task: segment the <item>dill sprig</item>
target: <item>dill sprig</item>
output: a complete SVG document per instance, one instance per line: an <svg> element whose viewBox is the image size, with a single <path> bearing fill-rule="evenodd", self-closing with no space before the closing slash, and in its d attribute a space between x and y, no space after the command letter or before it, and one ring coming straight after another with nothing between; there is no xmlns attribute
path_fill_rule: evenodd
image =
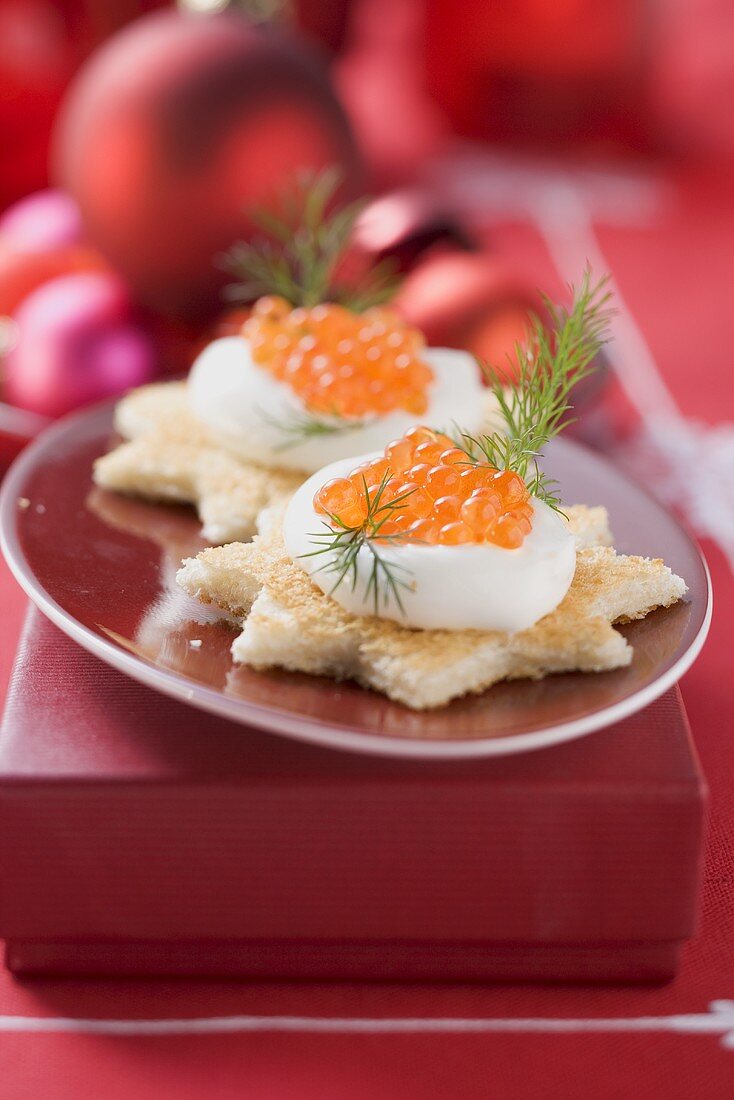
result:
<svg viewBox="0 0 734 1100"><path fill-rule="evenodd" d="M350 241L355 223L367 200L358 200L330 211L330 206L341 181L341 172L331 166L318 173L302 171L281 194L274 207L262 206L247 212L261 234L254 241L236 243L220 260L221 266L238 280L224 290L230 300L249 301L265 295L278 295L296 307L309 308L323 302L337 302L356 312L386 303L394 294L397 286L394 267L390 261L378 262L353 288L339 285L337 275Z"/></svg>
<svg viewBox="0 0 734 1100"><path fill-rule="evenodd" d="M365 500L367 504L367 516L360 526L348 526L336 515L329 514L329 523L323 522L324 530L308 535L317 549L299 556L308 558L326 554L326 560L315 572L323 572L336 575L328 594L331 595L346 579L354 592L359 578L358 563L360 553L365 547L371 556L371 567L365 590L365 598L372 602L374 614L378 615L381 603L387 608L392 597L403 615L405 612L400 591L411 589L410 571L404 566L385 557L375 543L376 538L385 543L404 540L401 534L379 534L383 525L405 506L405 502L414 490L409 490L389 501L383 501L386 486L392 475L388 468L374 493L370 494L366 480L362 477Z"/></svg>
<svg viewBox="0 0 734 1100"><path fill-rule="evenodd" d="M372 421L360 420L346 418L335 412L320 416L305 410L290 410L281 417L274 416L259 408L257 412L261 419L275 429L284 437L282 442L273 449L277 452L284 452L311 439L342 435L363 428Z"/></svg>
<svg viewBox="0 0 734 1100"><path fill-rule="evenodd" d="M476 437L459 430L458 444L474 462L485 462L499 469L513 470L525 480L532 494L556 510L560 510L560 499L556 482L540 471L538 464L546 444L572 421L567 415L572 409L571 397L574 387L594 369L594 360L607 339L611 314L607 275L594 282L588 266L578 287L570 286L572 300L570 308L557 306L544 296L544 301L551 323L548 328L538 316L531 318L527 344L516 343L513 354L508 357L509 372L501 372L483 365L504 421L503 430Z"/></svg>

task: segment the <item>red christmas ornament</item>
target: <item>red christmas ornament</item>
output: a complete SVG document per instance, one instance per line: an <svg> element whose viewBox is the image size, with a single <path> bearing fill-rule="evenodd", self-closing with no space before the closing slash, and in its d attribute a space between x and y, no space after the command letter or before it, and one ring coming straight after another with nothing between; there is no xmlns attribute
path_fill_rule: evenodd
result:
<svg viewBox="0 0 734 1100"><path fill-rule="evenodd" d="M139 20L108 42L79 73L62 110L55 139L56 176L79 202L88 234L146 303L170 314L211 316L221 304L219 293L224 278L213 265L218 254L250 230L245 209L272 196L296 170L338 163L345 171L345 191L353 190L360 166L351 133L320 58L311 47L274 26L254 27L235 11L205 16L167 10Z"/></svg>
<svg viewBox="0 0 734 1100"><path fill-rule="evenodd" d="M506 266L485 254L451 252L430 255L408 275L399 292L396 303L410 323L423 330L430 345L464 348L488 363L503 365L515 342L524 337L530 311L542 312L542 303L538 295L530 292Z"/></svg>

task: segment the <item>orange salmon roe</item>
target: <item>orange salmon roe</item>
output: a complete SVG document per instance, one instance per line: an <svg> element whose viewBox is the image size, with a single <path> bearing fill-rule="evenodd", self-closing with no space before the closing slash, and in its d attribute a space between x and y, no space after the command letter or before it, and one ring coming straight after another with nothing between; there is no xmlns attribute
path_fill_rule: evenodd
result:
<svg viewBox="0 0 734 1100"><path fill-rule="evenodd" d="M321 487L314 496L314 508L319 514L336 518L343 527L358 528L369 523L375 537L397 537L431 544L458 545L469 543L490 543L508 549L519 548L532 528L533 508L525 482L517 473L474 462L446 436L425 427L410 428L403 438L387 445L383 456L357 467L346 477L331 480Z"/></svg>
<svg viewBox="0 0 734 1100"><path fill-rule="evenodd" d="M405 324L397 313L378 307L358 314L339 305L326 303L310 308L292 308L283 298L263 297L255 304L252 314L241 328L250 343L254 360L292 388L308 410L323 414L359 419L400 409L414 415L422 415L428 408L427 388L434 373L419 357L424 344L421 333Z"/></svg>

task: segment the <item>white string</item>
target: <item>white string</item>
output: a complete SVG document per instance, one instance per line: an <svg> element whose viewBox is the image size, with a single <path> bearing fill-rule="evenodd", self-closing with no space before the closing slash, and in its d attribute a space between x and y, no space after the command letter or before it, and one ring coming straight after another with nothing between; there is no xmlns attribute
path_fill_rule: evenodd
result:
<svg viewBox="0 0 734 1100"><path fill-rule="evenodd" d="M271 1032L287 1033L388 1035L413 1034L483 1034L496 1033L563 1034L649 1032L720 1036L726 1049L734 1049L734 1000L718 1000L710 1003L708 1012L655 1017L574 1019L546 1017L493 1018L427 1017L385 1018L244 1015L171 1019L136 1019L0 1016L0 1033L67 1033L133 1036L225 1034Z"/></svg>

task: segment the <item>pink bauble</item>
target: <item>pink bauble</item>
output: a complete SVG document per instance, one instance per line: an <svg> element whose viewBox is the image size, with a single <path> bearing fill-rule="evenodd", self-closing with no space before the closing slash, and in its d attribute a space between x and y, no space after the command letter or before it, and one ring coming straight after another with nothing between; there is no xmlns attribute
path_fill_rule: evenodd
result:
<svg viewBox="0 0 734 1100"><path fill-rule="evenodd" d="M0 243L3 247L25 252L34 252L65 248L79 244L82 239L81 214L75 201L62 190L48 189L30 195L12 205L0 218Z"/></svg>
<svg viewBox="0 0 734 1100"><path fill-rule="evenodd" d="M61 112L55 137L55 176L79 203L88 235L146 304L176 317L212 316L222 307L221 288L225 279L216 258L238 238L254 232L246 212L255 205L272 201L300 168L315 170L333 162L343 166L347 192L355 190L359 161L349 126L332 88L323 58L306 42L274 26L255 27L234 10L207 16L166 10L142 18L113 37L79 72Z"/></svg>
<svg viewBox="0 0 734 1100"><path fill-rule="evenodd" d="M61 276L47 282L26 297L15 314L15 342L3 361L5 397L12 403L45 415L58 416L75 408L151 380L156 375L156 357L151 339L136 321L125 287L116 277L100 273L81 273Z"/></svg>

